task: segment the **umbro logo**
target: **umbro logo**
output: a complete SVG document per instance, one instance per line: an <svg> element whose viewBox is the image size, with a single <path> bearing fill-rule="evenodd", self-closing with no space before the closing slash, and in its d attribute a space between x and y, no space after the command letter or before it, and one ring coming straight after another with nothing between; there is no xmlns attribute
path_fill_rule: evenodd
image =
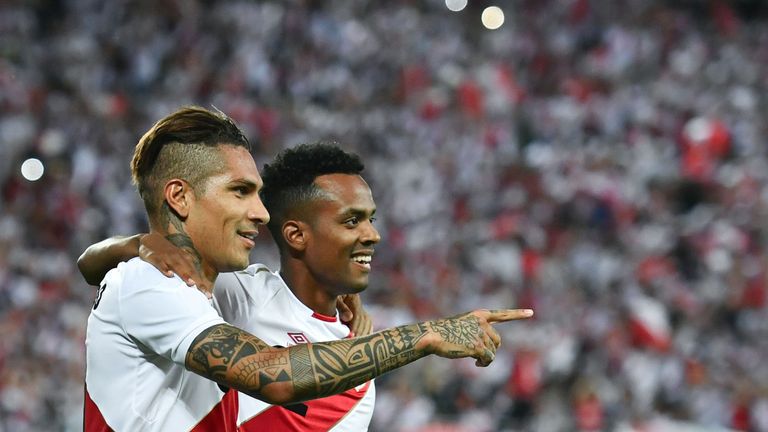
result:
<svg viewBox="0 0 768 432"><path fill-rule="evenodd" d="M301 332L287 332L288 335L294 343L298 344L302 344L309 343L309 341L307 337Z"/></svg>

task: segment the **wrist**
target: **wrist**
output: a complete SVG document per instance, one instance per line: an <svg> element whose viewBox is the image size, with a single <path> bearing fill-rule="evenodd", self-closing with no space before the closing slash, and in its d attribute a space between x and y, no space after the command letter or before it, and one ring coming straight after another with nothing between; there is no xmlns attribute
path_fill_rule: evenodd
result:
<svg viewBox="0 0 768 432"><path fill-rule="evenodd" d="M141 233L131 236L131 242L138 248L142 243L144 239L148 234L146 233Z"/></svg>
<svg viewBox="0 0 768 432"><path fill-rule="evenodd" d="M431 321L427 321L416 325L418 329L423 335L414 345L414 350L423 355L430 355L436 352L440 342L440 336L432 330Z"/></svg>
<svg viewBox="0 0 768 432"><path fill-rule="evenodd" d="M136 234L126 238L124 244L121 248L122 254L121 261L127 261L134 257L138 256L138 254L141 244L142 239L145 234Z"/></svg>
<svg viewBox="0 0 768 432"><path fill-rule="evenodd" d="M133 257L142 257L142 249L148 248L147 244L151 241L150 237L151 233L141 233L133 236L134 241L132 243L133 251L132 249Z"/></svg>

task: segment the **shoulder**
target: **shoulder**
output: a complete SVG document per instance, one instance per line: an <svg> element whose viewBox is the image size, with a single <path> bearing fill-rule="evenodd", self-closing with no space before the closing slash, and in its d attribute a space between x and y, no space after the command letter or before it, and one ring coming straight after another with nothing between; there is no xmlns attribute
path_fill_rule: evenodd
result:
<svg viewBox="0 0 768 432"><path fill-rule="evenodd" d="M152 265L138 258L133 258L131 260L121 263L109 273L106 279L107 283L114 282L119 282L123 289L129 291L162 290L174 290L182 288L189 289L186 285L178 276L170 277L166 276Z"/></svg>
<svg viewBox="0 0 768 432"><path fill-rule="evenodd" d="M264 264L256 263L249 265L246 269L233 273L240 275L246 275L252 277L266 277L267 275L271 275L274 273Z"/></svg>
<svg viewBox="0 0 768 432"><path fill-rule="evenodd" d="M264 300L269 297L278 290L282 282L280 278L266 266L262 264L252 264L245 269L235 272L221 273L218 277L215 284L215 293L231 295L236 294L248 297L255 301Z"/></svg>
<svg viewBox="0 0 768 432"><path fill-rule="evenodd" d="M240 286L248 290L252 288L258 289L268 283L273 279L277 277L268 267L262 264L251 264L244 270L233 272L221 273L217 279L215 284L217 288L221 288L230 289L234 286Z"/></svg>
<svg viewBox="0 0 768 432"><path fill-rule="evenodd" d="M113 280L117 282L114 292L114 304L125 332L158 349L156 353L165 352L158 348L160 343L168 345L178 342L178 338L174 340L174 335L202 330L201 326L222 322L221 318L204 294L198 290L188 286L177 276L167 277L152 265L135 258L119 265L114 271ZM104 291L109 292L113 287L108 285Z"/></svg>

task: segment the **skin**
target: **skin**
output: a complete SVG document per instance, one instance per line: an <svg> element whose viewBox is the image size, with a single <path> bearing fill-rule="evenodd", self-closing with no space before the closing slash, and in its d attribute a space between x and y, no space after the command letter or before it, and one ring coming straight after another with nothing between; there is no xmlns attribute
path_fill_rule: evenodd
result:
<svg viewBox="0 0 768 432"><path fill-rule="evenodd" d="M287 284L301 301L316 312L331 316L335 315L336 297L340 295L359 293L368 286L371 266L354 261L353 257L361 255L373 256L375 245L382 239L373 224L376 207L369 185L359 175L341 174L330 174L317 177L314 184L323 191L323 198L304 205L306 209L297 213L308 215L305 219L291 219L282 224L282 230L286 251L281 251L281 273Z"/></svg>
<svg viewBox="0 0 768 432"><path fill-rule="evenodd" d="M188 253L208 285L212 285L219 272L243 269L249 264L249 252L255 245L253 238L258 235L259 226L269 222L269 214L261 201L258 193L263 184L253 159L245 148L232 146L220 146L220 155L226 168L223 172L210 176L206 181L204 191L195 191L184 180L174 179L165 184L165 202L161 207L156 231L163 232L168 240Z"/></svg>
<svg viewBox="0 0 768 432"><path fill-rule="evenodd" d="M318 344L304 344L284 349L271 348L254 336L229 325L214 326L201 333L190 347L186 360L188 369L256 397L278 404L335 394L363 383L377 376L434 352L449 358L462 357L473 351L480 367L490 364L500 343L500 337L489 323L529 316L525 311L478 311L448 319L398 327L365 337ZM236 150L223 152L228 169L223 174L213 177L201 196L173 195L173 188L166 187L166 200L171 208L185 219L183 232L171 221L167 229L170 234L188 234L205 237L196 242L190 238L182 244L203 245L209 249L204 252L190 251L190 256L202 258L200 266L207 277L222 268L231 269L239 263L245 268L252 243L245 242L245 248L238 242L237 233L245 227L255 229L267 221L266 210L258 197L258 189L261 184L255 164L242 162L250 156ZM211 202L219 200L222 192L232 190L232 184L252 184L252 188L238 192L237 200L225 199L223 204ZM349 271L350 279L357 282L367 281L367 277ZM233 243L207 238L216 236L231 236ZM365 195L358 185L350 195L355 196ZM325 184L336 199L344 195ZM167 236L175 245L178 237ZM302 244L311 244L308 238ZM269 395L263 391L269 387Z"/></svg>
<svg viewBox="0 0 768 432"><path fill-rule="evenodd" d="M197 373L273 404L285 404L339 393L430 354L435 354L448 358L476 357L476 366L486 366L490 364L501 341L497 332L490 325L494 323L527 318L533 315L531 310L479 310L445 319L403 326L376 333L369 336L317 344L302 344L282 350L269 347L259 340L238 329L228 325L213 326L200 334L187 354L187 367Z"/></svg>
<svg viewBox="0 0 768 432"><path fill-rule="evenodd" d="M297 345L289 348L272 348L251 334L226 324L212 326L199 334L188 350L185 365L191 371L272 404L286 404L339 393L366 382L375 377L431 354L449 358L474 357L478 366L486 366L492 362L501 339L490 324L531 317L534 313L529 310L478 310L449 318L396 327L363 337L322 343ZM246 149L221 144L220 149L224 170L220 173L212 175L202 190L195 191L183 179L171 179L163 188L165 204L160 214L150 219L151 233L162 235L187 253L205 280L212 286L218 273L246 267L253 241L243 238L242 234L254 234L270 218L258 196L261 180L252 158Z"/></svg>
<svg viewBox="0 0 768 432"><path fill-rule="evenodd" d="M156 233L140 234L127 237L118 236L103 240L88 247L78 259L78 267L81 273L89 284L97 286L108 271L121 263L137 256L153 265L167 277L172 278L177 275L191 287L196 287L210 298L212 287L208 285L199 273L191 256L171 243L163 235ZM339 295L335 303L341 321L348 325L353 336L357 335L362 336L370 334L372 330L371 316L364 310L359 294Z"/></svg>

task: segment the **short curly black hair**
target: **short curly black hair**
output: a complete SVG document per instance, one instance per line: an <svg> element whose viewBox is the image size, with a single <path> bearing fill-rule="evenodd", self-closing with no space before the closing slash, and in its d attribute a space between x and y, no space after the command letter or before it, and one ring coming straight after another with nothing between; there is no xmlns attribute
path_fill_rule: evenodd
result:
<svg viewBox="0 0 768 432"><path fill-rule="evenodd" d="M263 186L260 195L271 217L268 227L274 239L282 246L282 236L281 231L283 223L292 211L305 204L322 196L322 192L314 183L315 179L320 176L330 174L346 174L359 175L365 168L359 156L344 151L335 141L320 141L312 144L303 144L281 151L271 163L265 165L262 172Z"/></svg>

